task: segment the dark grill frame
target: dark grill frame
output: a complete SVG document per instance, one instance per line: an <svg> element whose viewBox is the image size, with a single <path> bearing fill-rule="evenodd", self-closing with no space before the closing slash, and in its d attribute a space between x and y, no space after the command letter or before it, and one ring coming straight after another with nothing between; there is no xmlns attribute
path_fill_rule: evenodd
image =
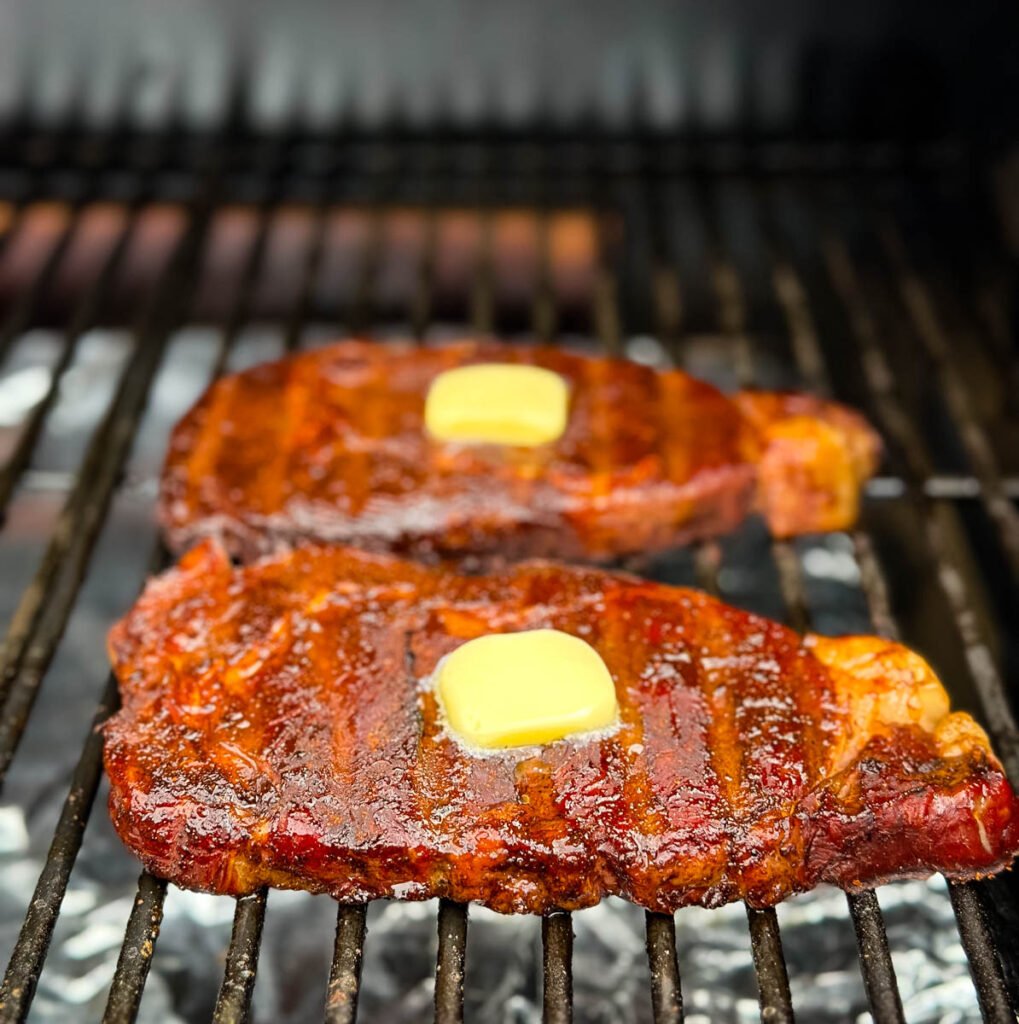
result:
<svg viewBox="0 0 1019 1024"><path fill-rule="evenodd" d="M104 419L96 429L45 555L15 614L0 652L0 785L5 775L71 613L172 331L187 320L208 221L225 194L234 195L239 181L260 207L259 227L246 255L234 300L220 327L214 374L220 374L249 314L274 211L295 193L316 209L315 228L304 256L299 293L284 328L284 348L296 348L311 308L313 284L322 254L326 209L341 201L332 178L353 180L357 198L383 204L400 175L410 170L431 185L419 199L436 205L444 193L443 163L462 158L473 169L461 175L460 199L487 210L485 176L517 145L530 169L521 192L541 210L557 198L553 184L562 165L597 210L612 204L624 191L646 222L644 231L629 217L625 245L645 254L656 302L649 327L676 353L682 332L682 295L677 270L667 251L655 190L672 175L691 175L707 210L713 210L713 183L719 175L751 175L770 262L771 284L799 375L813 392L832 393L832 378L815 321L816 291L809 289L770 215L769 182L792 171L802 177L820 224L827 278L847 318L879 429L905 453L902 487L915 509L959 635L990 733L1014 783L1019 781L1019 735L1002 678L969 600L967 567L959 561L959 522L950 498L976 488L1006 556L1013 583L1019 579L1019 515L1012 500L1016 481L1003 477L969 395L955 374L958 360L931 285L915 268L895 220L877 211L879 237L916 336L939 373L948 408L975 477L939 477L923 437L900 400L882 334L848 248L835 227L823 222L818 196L850 174L927 173L959 158L948 149L909 152L892 147L749 148L720 144L662 146L652 139L624 138L603 150L598 139L548 140L374 139L321 146L295 136L261 141L240 135L217 147L209 139L133 138L123 128L97 138L71 128L56 137L18 136L13 167L0 166L23 204L50 191L56 166L70 182L75 211L46 263L0 325L0 362L35 315L75 231L77 213L86 201L125 185L131 213L101 269L69 316L49 391L32 413L9 461L0 470L0 519L23 476L81 336L96 323L144 203L161 192L153 176L174 160L189 220L172 256L136 310L133 350ZM89 729L54 838L0 993L0 1022L25 1020L101 777L101 724L117 708L117 686L110 675ZM155 950L167 884L142 873L103 1020L112 1024L134 1020ZM983 883L950 884L950 895L985 1021L1014 1024L1015 1010L982 901ZM904 1019L880 908L873 891L847 896L867 995L876 1024L892 1024ZM213 1018L219 1024L248 1020L267 900L264 892L238 900L226 967ZM743 282L709 211L705 249L716 303L717 332L731 344L740 383L753 383L755 371ZM333 1024L355 1020L365 928L365 907L339 906L334 954L325 1001L325 1020ZM443 1024L462 1021L468 909L442 899L439 909L434 1017ZM776 912L747 909L763 1022L793 1021L793 1010ZM654 1019L660 1023L684 1019L674 915L645 915ZM559 911L543 918L544 1020L557 1024L572 1020L571 915ZM606 351L619 352L635 304L604 239L591 310L595 331ZM900 636L871 535L859 528L851 536L871 620L881 636ZM771 549L790 626L809 629L810 610L795 545L775 541ZM345 318L351 331L369 327L381 244L377 225L361 264L356 297ZM415 335L423 336L432 318L435 232L430 230L408 319ZM479 256L470 299L471 321L479 332L496 325L488 247ZM546 250L532 310L533 334L546 340L557 334L557 312ZM694 554L698 584L717 594L720 548L708 542ZM324 169L319 176L305 174L311 154ZM160 549L152 557L152 571L166 564Z"/></svg>

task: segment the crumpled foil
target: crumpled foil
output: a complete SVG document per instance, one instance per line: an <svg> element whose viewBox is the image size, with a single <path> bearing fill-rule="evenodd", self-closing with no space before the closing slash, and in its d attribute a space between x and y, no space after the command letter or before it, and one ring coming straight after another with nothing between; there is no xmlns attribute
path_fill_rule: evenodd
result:
<svg viewBox="0 0 1019 1024"><path fill-rule="evenodd" d="M180 331L168 352L123 486L114 503L67 631L41 692L0 806L0 956L9 956L42 866L75 762L107 674L104 632L135 596L155 543L151 504L168 428L204 387L217 337L211 330ZM139 866L112 833L101 789L66 896L30 1018L39 1024L100 1019L134 896ZM129 351L129 338L114 332L96 332L84 340L27 480L0 535L0 616L7 621L41 557L91 429L109 398L113 375ZM979 1021L976 998L943 880L888 885L879 890L907 1019L917 1024ZM869 1020L852 925L843 893L825 888L782 904L778 912L798 1018L819 1023ZM171 888L139 1019L145 1024L208 1021L220 983L234 901ZM256 1022L321 1021L335 926L335 904L303 893L271 892L254 998ZM578 1022L649 1022L651 1010L642 910L611 898L575 915L574 986ZM436 905L379 903L369 907L359 1020L384 1024L425 1020L430 1017L436 946ZM713 911L691 908L676 914L685 1017L690 1023L757 1021L759 1014L745 910L738 905ZM525 1024L541 1019L541 923L471 908L467 958L466 1017L482 1024ZM799 545L816 628L829 633L865 629L867 622L848 539L838 535ZM775 616L782 613L763 529L751 525L727 543L719 581L728 600ZM39 397L59 339L41 332L23 340L0 374L0 458L14 441L21 417ZM231 363L236 369L278 352L278 332L252 329L242 338ZM692 561L685 552L646 568L669 580L692 582ZM640 359L658 357L650 339L637 339L631 352Z"/></svg>

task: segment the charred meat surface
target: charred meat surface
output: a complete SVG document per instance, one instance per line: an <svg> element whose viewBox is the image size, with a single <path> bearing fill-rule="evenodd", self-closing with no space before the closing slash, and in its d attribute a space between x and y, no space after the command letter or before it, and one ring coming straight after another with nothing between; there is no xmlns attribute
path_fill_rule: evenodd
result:
<svg viewBox="0 0 1019 1024"><path fill-rule="evenodd" d="M558 349L466 341L431 347L347 341L218 380L175 428L163 477L159 512L170 543L179 552L203 537L220 537L234 554L251 557L295 541L341 542L423 558L481 556L599 559L660 549L729 531L754 510L762 512L776 536L845 528L856 519L862 482L875 470L879 441L860 416L841 406L806 395L742 392L731 398L680 371L659 371L628 361L571 354ZM524 363L541 366L565 377L571 391L568 427L558 441L532 448L437 443L423 429L424 398L441 371L482 362Z"/></svg>
<svg viewBox="0 0 1019 1024"><path fill-rule="evenodd" d="M485 576L466 576L349 548L306 546L235 569L220 544L206 541L151 584L109 638L124 707L106 726L106 760L115 828L151 871L186 887L241 895L267 885L327 892L339 899L451 897L514 913L585 907L612 893L661 912L694 903L712 906L740 898L761 907L825 881L849 888L939 871L960 879L1007 867L1019 848L1019 804L981 729L968 715L950 712L944 689L922 658L897 644L870 637L806 637L701 594L608 572L534 562ZM474 755L446 734L428 680L441 657L476 635L548 627L577 635L597 649L614 678L622 723L613 735Z"/></svg>

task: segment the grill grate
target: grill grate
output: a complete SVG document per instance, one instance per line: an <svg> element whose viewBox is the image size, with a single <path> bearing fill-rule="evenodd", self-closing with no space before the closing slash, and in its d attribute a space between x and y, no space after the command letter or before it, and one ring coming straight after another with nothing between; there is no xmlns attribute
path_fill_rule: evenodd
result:
<svg viewBox="0 0 1019 1024"><path fill-rule="evenodd" d="M258 222L241 259L236 289L220 323L212 374L222 374L242 329L252 319L278 213L295 192L312 207L312 227L299 257L299 287L283 327L284 348L297 348L317 310L314 285L326 251L327 214L333 205L353 200L374 203L353 295L337 318L356 330L374 323L385 242L383 212L395 194L421 205L426 225L406 315L416 336L424 335L434 318L440 201L464 204L477 212L481 239L465 289L464 316L481 332L500 325L492 209L497 203L522 199L539 211L539 255L528 319L535 337L554 338L562 322L550 253L549 211L561 202L584 203L597 212L599 256L589 287L590 327L607 351L621 351L624 339L654 331L672 358L683 360L695 329L707 330L730 357L739 385L761 380L763 335L782 338L800 381L819 393L850 391L823 338L828 327L844 319L861 389L858 395L895 449L896 475L876 483L872 497L903 500L936 571L983 717L1013 780L1019 779L1019 732L975 592L1002 587L975 574L967 547L972 534L953 499L976 496L1011 589L1019 578L1017 481L1002 470L991 435L965 383L951 329L942 319L943 291L920 270L898 218L883 203L886 182L958 176L951 154L913 160L884 150L788 151L776 165L774 153L577 139L540 147L521 139L481 146L461 140L359 142L317 153L322 174L307 175L308 145L293 137L255 146L247 139L214 151L168 139L145 142L146 160L126 169L112 165L119 147L100 140L88 148L85 167L73 132L30 151L73 157L65 173L74 203L52 247L0 327L0 361L39 314L81 227L88 204L128 177L129 210L110 249L69 312L48 390L32 411L0 476L0 517L30 468L36 445L82 336L104 316L152 202L163 198L153 175L169 165L186 204L174 208L173 245L131 311L135 345L104 419L94 433L38 571L21 598L0 651L0 784L6 774L76 601L172 331L191 317L210 228L223 194L254 196ZM23 1021L29 1009L101 776L100 725L116 708L116 685L110 676L84 743L50 850L3 982L0 1021ZM905 314L906 338L936 368L948 418L961 443L963 470L945 472L925 431L904 401L891 356L907 344L888 330L882 290L860 266L840 216L847 204L870 220ZM159 931L166 885L142 873L103 1021L130 1022L137 1014ZM985 1021L1014 1023L1015 1015L978 884L952 885L949 892ZM268 893L238 900L214 1021L224 1024L249 1019ZM873 891L848 896L870 1010L877 1024L905 1019L880 909ZM776 913L747 909L762 1021L793 1021L793 1007ZM364 907L340 906L324 1011L330 1023L355 1020L365 931ZM434 1016L442 1023L463 1021L467 908L444 900L439 907ZM647 914L646 933L654 1019L664 1023L684 1019L674 916ZM545 1021L572 1020L572 918L555 912L542 919ZM891 611L878 530L851 535L862 588L875 630L895 639L901 631ZM761 232L766 261L754 276L733 253L722 219L726 181L748 182L753 219ZM786 620L802 631L813 621L797 544L776 541L770 552ZM56 176L47 162L24 160L4 169L16 187L14 214L0 243L11 245L31 201L46 194ZM806 199L806 220L823 262L810 264L795 252L781 209L790 181ZM670 236L668 193L676 182L689 183L703 222L676 246ZM721 546L710 542L694 553L698 584L720 593ZM683 281L686 250L709 272L705 288ZM763 293L772 307L769 331L755 323ZM165 565L165 552L156 551L150 567ZM620 236L607 210L621 214Z"/></svg>

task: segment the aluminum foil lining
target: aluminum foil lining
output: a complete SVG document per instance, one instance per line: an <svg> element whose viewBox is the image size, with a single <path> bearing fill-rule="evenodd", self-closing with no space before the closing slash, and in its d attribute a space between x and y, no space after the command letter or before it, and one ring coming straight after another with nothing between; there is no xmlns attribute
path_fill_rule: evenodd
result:
<svg viewBox="0 0 1019 1024"><path fill-rule="evenodd" d="M135 596L154 543L152 497L168 429L206 384L216 336L210 330L181 330L164 361L126 479L111 512L69 627L44 685L0 806L0 956L8 957L39 875L75 762L107 674L104 632ZM30 1019L41 1024L100 1019L134 896L139 867L111 830L102 790L73 873ZM0 536L0 614L6 622L40 559L89 434L109 397L111 380L128 352L129 338L114 332L97 332L85 338L49 423L33 468ZM892 884L879 890L907 1019L918 1024L979 1021L976 999L943 880ZM842 1022L869 1019L852 927L844 894L826 888L782 904L779 917L797 1015L806 1022ZM171 889L139 1020L147 1024L208 1021L220 982L234 901ZM328 898L274 891L270 896L254 1001L256 1022L321 1021L337 911ZM612 898L574 916L576 1020L587 1022L646 1022L652 1020L642 910ZM387 1024L429 1019L437 938L435 904L374 903L369 909L359 1020ZM714 911L682 910L676 920L684 1002L689 1023L757 1021L759 1014L745 910L737 905ZM541 926L535 918L504 917L472 907L467 959L466 1016L482 1024L523 1024L541 1019ZM835 536L799 547L815 621L820 631L841 632L868 628L848 538ZM38 331L21 342L0 377L0 458L14 441L21 417L39 397L57 349L57 338ZM781 614L762 529L752 526L727 543L720 581L728 600L773 615ZM235 368L273 356L280 346L278 332L254 329L244 335L232 359ZM682 553L649 568L666 578L689 582L691 560ZM636 339L633 355L654 360L659 355L650 339Z"/></svg>

